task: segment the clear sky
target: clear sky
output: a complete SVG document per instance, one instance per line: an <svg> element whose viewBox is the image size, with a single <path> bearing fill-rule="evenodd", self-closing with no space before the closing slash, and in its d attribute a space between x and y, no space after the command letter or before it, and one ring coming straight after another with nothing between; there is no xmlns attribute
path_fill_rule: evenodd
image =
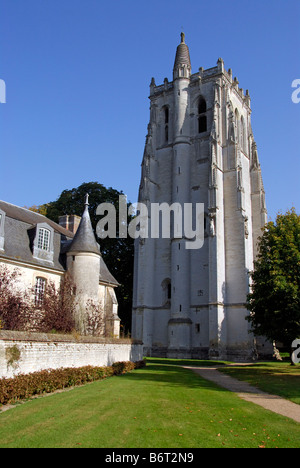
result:
<svg viewBox="0 0 300 468"><path fill-rule="evenodd" d="M299 141L300 105L292 102L292 81L300 78L300 0L150 0L115 0L110 2L98 0L0 0L0 78L6 82L6 104L0 104L0 199L22 206L38 205L56 200L63 190L77 187L84 182L96 181L124 192L130 202L136 202L140 177L140 169L149 119L149 88L151 77L155 76L156 84L162 84L165 77L171 80L176 48L180 41L180 32L184 31L190 52L193 74L201 67L207 68L214 67L219 57L223 58L226 69L231 68L241 87L250 91L252 114L252 126L262 169L269 217L273 219L279 210L284 212L293 206L300 212L300 154Z"/></svg>

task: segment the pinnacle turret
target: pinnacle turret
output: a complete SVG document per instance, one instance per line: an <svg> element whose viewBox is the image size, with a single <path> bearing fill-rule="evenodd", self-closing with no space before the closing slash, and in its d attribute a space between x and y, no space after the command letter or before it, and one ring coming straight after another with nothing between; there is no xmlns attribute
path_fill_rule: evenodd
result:
<svg viewBox="0 0 300 468"><path fill-rule="evenodd" d="M180 78L189 78L191 73L191 64L189 51L188 47L185 42L185 34L181 32L181 42L178 46L177 48L174 66L173 71L173 79Z"/></svg>

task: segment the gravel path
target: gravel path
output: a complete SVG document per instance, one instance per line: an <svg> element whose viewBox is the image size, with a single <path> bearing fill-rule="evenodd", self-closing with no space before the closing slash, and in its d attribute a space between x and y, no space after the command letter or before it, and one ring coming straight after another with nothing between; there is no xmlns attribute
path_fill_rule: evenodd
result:
<svg viewBox="0 0 300 468"><path fill-rule="evenodd" d="M237 393L240 398L252 402L269 410L287 417L299 422L300 422L300 405L275 395L268 394L252 386L246 382L241 381L219 372L217 367L192 367L184 366L184 367L192 370L203 378L209 380L226 389Z"/></svg>

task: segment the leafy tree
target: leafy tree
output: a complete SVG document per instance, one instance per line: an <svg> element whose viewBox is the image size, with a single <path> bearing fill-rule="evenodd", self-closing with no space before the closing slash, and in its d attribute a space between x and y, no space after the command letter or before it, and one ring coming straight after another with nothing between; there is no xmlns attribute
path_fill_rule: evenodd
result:
<svg viewBox="0 0 300 468"><path fill-rule="evenodd" d="M117 228L117 239L112 239L108 238L98 240L103 258L112 275L116 278L120 285L116 290L116 293L119 305L119 315L123 326L126 332L130 331L131 327L132 296L133 278L134 241L129 236L126 238L119 238ZM84 205L85 195L89 193L89 209L92 225L96 236L96 226L101 217L96 215L96 210L99 204L104 203L109 203L113 204L116 210L117 220L119 215L119 196L124 194L112 188L107 188L97 182L82 183L79 187L63 191L56 201L45 204L38 207L48 218L58 223L60 215L71 214L82 216ZM132 218L128 216L128 224Z"/></svg>
<svg viewBox="0 0 300 468"><path fill-rule="evenodd" d="M18 288L18 282L20 279L21 273L16 269L10 270L5 266L0 266L0 329L9 330L23 330L28 320L31 310L29 296L28 292L21 292L20 288Z"/></svg>
<svg viewBox="0 0 300 468"><path fill-rule="evenodd" d="M23 207L33 212L35 212L43 215L46 216L47 212L47 205L34 205L29 207L25 206Z"/></svg>
<svg viewBox="0 0 300 468"><path fill-rule="evenodd" d="M59 290L57 290L53 282L48 281L41 303L35 306L33 299L34 295L34 288L29 288L26 290L20 288L18 283L22 283L22 274L18 269L11 270L4 266L0 266L0 329L22 331L27 330L44 332L48 332L55 330L58 332L68 333L75 329L74 312L75 314L75 297L73 293L74 287L70 279L67 275L63 281Z"/></svg>
<svg viewBox="0 0 300 468"><path fill-rule="evenodd" d="M278 214L275 222L270 222L266 224L264 231L259 241L259 251L254 270L251 275L252 279L252 287L247 299L247 307L250 311L250 316L246 319L251 323L254 334L267 337L271 341L281 342L285 347L291 349L292 340L300 337L300 216L296 214L295 209L293 208L285 214Z"/></svg>
<svg viewBox="0 0 300 468"><path fill-rule="evenodd" d="M41 303L36 308L40 313L41 318L38 324L37 329L42 332L48 333L52 331L63 333L69 333L75 329L75 323L76 299L73 292L74 288L72 281L67 274L62 281L59 290L52 281L48 281L45 290Z"/></svg>

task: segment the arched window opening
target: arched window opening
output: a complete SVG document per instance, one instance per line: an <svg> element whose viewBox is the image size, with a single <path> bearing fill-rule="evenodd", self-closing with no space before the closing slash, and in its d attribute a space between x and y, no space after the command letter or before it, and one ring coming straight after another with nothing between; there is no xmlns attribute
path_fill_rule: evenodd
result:
<svg viewBox="0 0 300 468"><path fill-rule="evenodd" d="M202 116L199 116L198 121L198 127L199 125L198 132L201 133L206 132L207 130L207 119L206 115Z"/></svg>
<svg viewBox="0 0 300 468"><path fill-rule="evenodd" d="M167 298L170 299L171 299L172 295L172 291L171 284L170 282L167 286Z"/></svg>
<svg viewBox="0 0 300 468"><path fill-rule="evenodd" d="M165 107L165 122L166 124L169 123L169 108L167 107Z"/></svg>
<svg viewBox="0 0 300 468"><path fill-rule="evenodd" d="M162 295L163 293L162 300L162 304L166 306L170 306L171 302L172 295L172 291L171 280L168 278L167 278L162 282L161 287L162 285Z"/></svg>
<svg viewBox="0 0 300 468"><path fill-rule="evenodd" d="M235 113L235 119L236 135L236 140L235 138L236 143L239 143L240 141L240 123L238 110L236 108Z"/></svg>
<svg viewBox="0 0 300 468"><path fill-rule="evenodd" d="M165 125L165 142L168 142L169 136L169 134L168 125Z"/></svg>
<svg viewBox="0 0 300 468"><path fill-rule="evenodd" d="M241 134L241 148L245 153L246 151L246 141L245 126L245 122L243 116L241 118L241 130L240 128Z"/></svg>
<svg viewBox="0 0 300 468"><path fill-rule="evenodd" d="M206 113L207 109L206 102L203 97L200 97L198 105L198 133L202 133L207 131L207 118Z"/></svg>
<svg viewBox="0 0 300 468"><path fill-rule="evenodd" d="M207 109L206 106L206 102L202 96L199 100L198 111L199 114L205 113Z"/></svg>

